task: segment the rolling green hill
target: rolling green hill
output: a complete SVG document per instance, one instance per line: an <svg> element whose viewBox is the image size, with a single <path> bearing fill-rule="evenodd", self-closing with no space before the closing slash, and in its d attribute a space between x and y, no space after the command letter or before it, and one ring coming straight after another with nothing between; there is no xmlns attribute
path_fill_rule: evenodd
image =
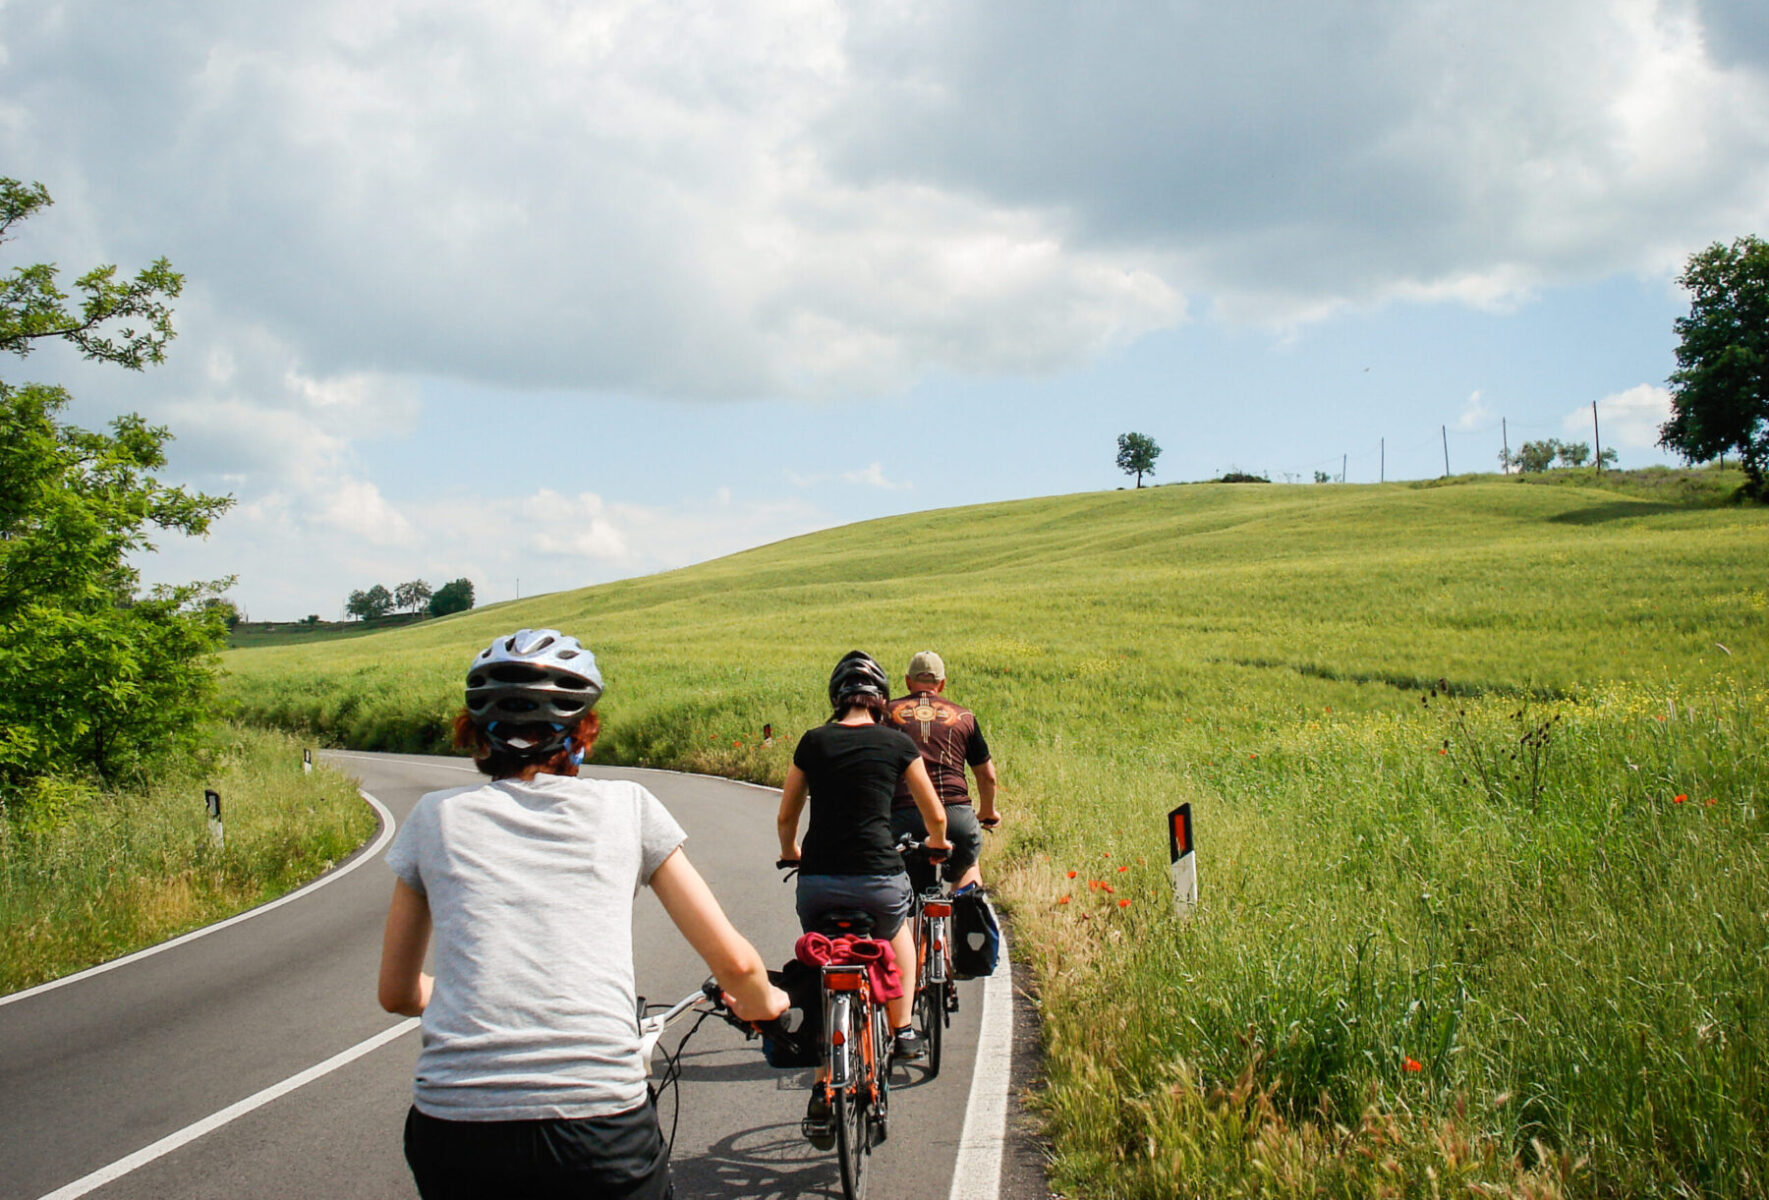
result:
<svg viewBox="0 0 1769 1200"><path fill-rule="evenodd" d="M1769 699L1769 508L1693 507L1586 486L1533 487L1491 478L1443 486L1190 486L1071 496L914 514L792 539L680 571L531 599L360 639L229 653L230 691L248 718L364 748L439 749L469 655L519 625L562 627L594 647L609 682L598 758L779 780L798 732L821 719L826 671L850 647L870 650L896 672L922 647L946 656L953 697L978 709L1001 771L1009 827L987 859L1043 1001L1049 1087L1040 1094L1064 1191L1084 1196L1448 1194L1474 1184L1521 1195L1763 1194L1769 1158L1769 875L1764 859ZM1184 800L1196 808L1204 905L1183 923L1166 902L1164 812Z"/></svg>

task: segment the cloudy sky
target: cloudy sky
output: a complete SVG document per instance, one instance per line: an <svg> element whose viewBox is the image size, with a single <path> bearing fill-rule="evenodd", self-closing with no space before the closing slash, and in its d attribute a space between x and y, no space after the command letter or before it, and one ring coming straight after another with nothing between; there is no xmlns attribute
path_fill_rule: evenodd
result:
<svg viewBox="0 0 1769 1200"><path fill-rule="evenodd" d="M835 523L928 507L1116 487L1115 436L1141 430L1163 446L1155 482L1201 479L1234 468L1308 481L1320 470L1362 483L1458 470L1494 469L1501 438L1589 437L1592 402L1624 466L1656 462L1683 258L1706 243L1769 230L1769 7L1760 0L1396 0L1029 4L1022 0L621 4L520 1L0 0L0 174L45 183L57 202L1 249L0 267L50 259L68 271L166 256L188 277L169 364L138 376L44 352L0 365L0 378L66 382L87 425L133 409L173 428L171 477L239 500L206 542L169 541L145 569L150 578L240 577L233 594L256 619L336 616L352 587L469 576L483 602L660 570Z"/></svg>

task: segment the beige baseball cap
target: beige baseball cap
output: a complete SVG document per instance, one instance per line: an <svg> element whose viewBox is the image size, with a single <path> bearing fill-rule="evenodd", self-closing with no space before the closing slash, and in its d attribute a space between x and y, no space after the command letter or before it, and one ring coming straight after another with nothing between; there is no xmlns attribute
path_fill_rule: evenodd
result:
<svg viewBox="0 0 1769 1200"><path fill-rule="evenodd" d="M915 654L910 661L906 674L910 678L930 677L937 680L943 680L947 677L945 667L940 655L930 650L925 650Z"/></svg>

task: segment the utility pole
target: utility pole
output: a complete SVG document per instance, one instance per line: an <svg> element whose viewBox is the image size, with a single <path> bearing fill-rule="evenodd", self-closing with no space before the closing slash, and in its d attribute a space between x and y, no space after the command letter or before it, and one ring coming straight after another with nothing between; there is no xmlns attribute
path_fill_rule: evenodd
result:
<svg viewBox="0 0 1769 1200"><path fill-rule="evenodd" d="M1509 475L1511 465L1508 446L1508 431L1506 425L1506 419L1502 418L1503 473Z"/></svg>
<svg viewBox="0 0 1769 1200"><path fill-rule="evenodd" d="M1346 482L1346 463L1348 458L1348 454L1342 453L1342 469L1340 479L1342 484Z"/></svg>
<svg viewBox="0 0 1769 1200"><path fill-rule="evenodd" d="M1602 466L1602 451L1598 418L1597 401L1593 400L1592 404L1594 433L1594 438L1596 446L1596 472L1601 474Z"/></svg>
<svg viewBox="0 0 1769 1200"><path fill-rule="evenodd" d="M516 577L515 584L516 582L516 597L519 601L521 597L520 582L520 577Z"/></svg>
<svg viewBox="0 0 1769 1200"><path fill-rule="evenodd" d="M1385 483L1385 437L1379 441L1380 451L1379 482Z"/></svg>
<svg viewBox="0 0 1769 1200"><path fill-rule="evenodd" d="M1444 477L1447 478L1450 473L1448 452L1447 447L1447 425L1441 425L1440 430L1442 435L1444 456Z"/></svg>

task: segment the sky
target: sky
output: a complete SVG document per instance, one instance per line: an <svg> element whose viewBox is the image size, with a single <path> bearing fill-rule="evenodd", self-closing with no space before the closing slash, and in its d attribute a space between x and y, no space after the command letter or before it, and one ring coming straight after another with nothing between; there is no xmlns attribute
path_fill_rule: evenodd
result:
<svg viewBox="0 0 1769 1200"><path fill-rule="evenodd" d="M1674 280L1693 250L1769 229L1769 7L1760 0L1250 0L1246 4L895 0L645 4L520 1L0 0L0 174L45 184L56 201L0 248L0 270L51 260L70 278L101 261L132 271L163 254L187 277L168 363L136 375L49 349L0 363L0 380L65 383L84 426L136 411L173 432L164 479L237 499L204 540L169 535L140 564L146 582L237 577L229 594L254 619L338 618L352 589L469 577L482 603L664 570L820 528L920 509L1121 487L1116 437L1142 431L1163 448L1151 483L1197 481L1237 469L1310 484L1318 471L1356 483L1497 469L1501 445L1551 437L1600 440L1628 467L1675 461L1655 446L1685 297Z"/></svg>

